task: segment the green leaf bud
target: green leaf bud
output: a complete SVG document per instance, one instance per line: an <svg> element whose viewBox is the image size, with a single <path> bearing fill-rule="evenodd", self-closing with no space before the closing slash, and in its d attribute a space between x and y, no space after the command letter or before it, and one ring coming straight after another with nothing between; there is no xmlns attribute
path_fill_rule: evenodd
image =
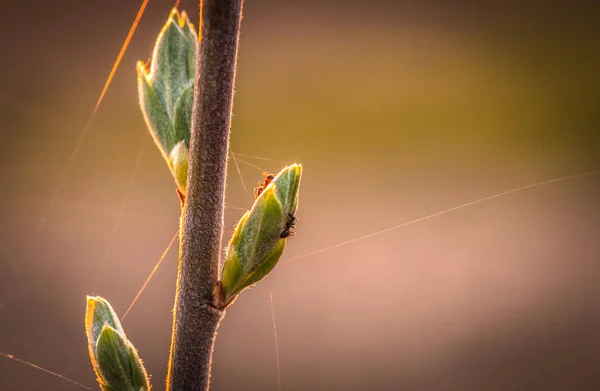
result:
<svg viewBox="0 0 600 391"><path fill-rule="evenodd" d="M169 163L170 154L177 144L184 142L185 146L189 148L191 129L191 120L198 47L198 36L185 11L180 14L175 7L157 38L151 59L149 68L141 61L137 63L138 85L138 92L141 109L146 123L165 160ZM180 183L176 182L181 192Z"/></svg>
<svg viewBox="0 0 600 391"><path fill-rule="evenodd" d="M240 292L260 281L270 273L277 263L283 252L287 239L292 233L298 201L298 193L302 169L302 165L294 164L284 168L258 196L251 210L245 213L238 223L230 241L224 261L219 289L217 303L224 307L230 304Z"/></svg>
<svg viewBox="0 0 600 391"><path fill-rule="evenodd" d="M117 316L108 301L100 297L87 297L86 324L86 331L88 339L88 347L91 361L99 383L102 390L108 391L117 390L137 391L150 389L147 373L135 348L127 338Z"/></svg>

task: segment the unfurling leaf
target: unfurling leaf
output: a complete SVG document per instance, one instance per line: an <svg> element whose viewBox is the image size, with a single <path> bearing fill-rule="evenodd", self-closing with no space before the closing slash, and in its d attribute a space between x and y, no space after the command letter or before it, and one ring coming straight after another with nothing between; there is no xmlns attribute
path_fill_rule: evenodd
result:
<svg viewBox="0 0 600 391"><path fill-rule="evenodd" d="M246 212L239 221L230 241L225 258L220 284L222 305L226 306L231 303L240 292L263 279L270 273L282 255L287 239L292 233L298 201L298 193L302 169L302 165L294 164L283 169L259 195L250 211Z"/></svg>
<svg viewBox="0 0 600 391"><path fill-rule="evenodd" d="M191 120L197 57L198 36L185 11L180 14L175 7L157 38L149 67L141 61L137 63L139 101L147 126L163 156L167 161L175 178L180 192L185 195L185 180L182 186L170 163L170 155L175 147L181 143L189 149Z"/></svg>
<svg viewBox="0 0 600 391"><path fill-rule="evenodd" d="M102 390L137 391L150 389L147 373L135 348L127 338L115 312L107 301L100 297L87 297L86 328L90 358L99 383Z"/></svg>

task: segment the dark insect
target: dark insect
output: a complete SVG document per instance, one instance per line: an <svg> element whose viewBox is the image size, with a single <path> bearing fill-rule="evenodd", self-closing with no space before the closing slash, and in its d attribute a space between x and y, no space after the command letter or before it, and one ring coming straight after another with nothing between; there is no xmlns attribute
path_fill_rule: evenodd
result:
<svg viewBox="0 0 600 391"><path fill-rule="evenodd" d="M280 233L280 238L287 238L296 234L295 233L292 229L295 228L296 218L294 214L290 213L288 213L289 217L284 230Z"/></svg>
<svg viewBox="0 0 600 391"><path fill-rule="evenodd" d="M273 174L269 174L265 176L264 182L259 182L259 187L258 187L254 189L254 193L255 199L259 197L260 195L265 189L272 181L274 179L274 175Z"/></svg>

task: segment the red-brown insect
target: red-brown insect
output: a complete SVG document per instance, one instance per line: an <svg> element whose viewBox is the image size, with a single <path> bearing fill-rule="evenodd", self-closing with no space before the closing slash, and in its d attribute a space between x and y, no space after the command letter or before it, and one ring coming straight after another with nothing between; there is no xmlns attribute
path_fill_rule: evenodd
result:
<svg viewBox="0 0 600 391"><path fill-rule="evenodd" d="M255 199L259 197L260 195L265 189L272 181L274 179L274 175L272 174L266 174L265 177L264 182L259 182L259 187L258 187L254 189L254 193Z"/></svg>

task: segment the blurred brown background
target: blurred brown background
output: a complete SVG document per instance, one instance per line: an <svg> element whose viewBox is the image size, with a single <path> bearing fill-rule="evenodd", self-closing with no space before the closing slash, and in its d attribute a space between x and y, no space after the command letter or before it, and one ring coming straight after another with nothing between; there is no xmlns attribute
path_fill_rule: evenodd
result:
<svg viewBox="0 0 600 391"><path fill-rule="evenodd" d="M506 190L557 177L600 169L600 52L598 48L600 12L582 2L538 7L476 2L450 6L440 1L246 1L242 31L232 141L234 152L305 164L297 236L289 242L283 258L294 257ZM600 176L591 176L523 191L278 266L269 278L243 295L228 312L217 339L213 376L213 390L277 390L277 370L269 292L274 296L283 390L600 390ZM147 132L137 102L134 62L149 58L155 38L173 5L170 0L151 0L130 47L38 235L33 235L87 120L141 1L3 1L0 32L0 349L97 389L87 353L83 321L86 294L102 294L123 314L178 226L179 205L168 170ZM155 390L163 389L169 346L177 253L173 250L123 325L151 372ZM76 390L76 386L0 356L0 390ZM261 170L240 164L246 192L232 164L228 182L228 205L248 208L252 199L250 188L261 179ZM284 163L242 158L262 168L276 172ZM181 5L197 23L197 2L183 0ZM242 211L228 208L227 227L231 228Z"/></svg>

